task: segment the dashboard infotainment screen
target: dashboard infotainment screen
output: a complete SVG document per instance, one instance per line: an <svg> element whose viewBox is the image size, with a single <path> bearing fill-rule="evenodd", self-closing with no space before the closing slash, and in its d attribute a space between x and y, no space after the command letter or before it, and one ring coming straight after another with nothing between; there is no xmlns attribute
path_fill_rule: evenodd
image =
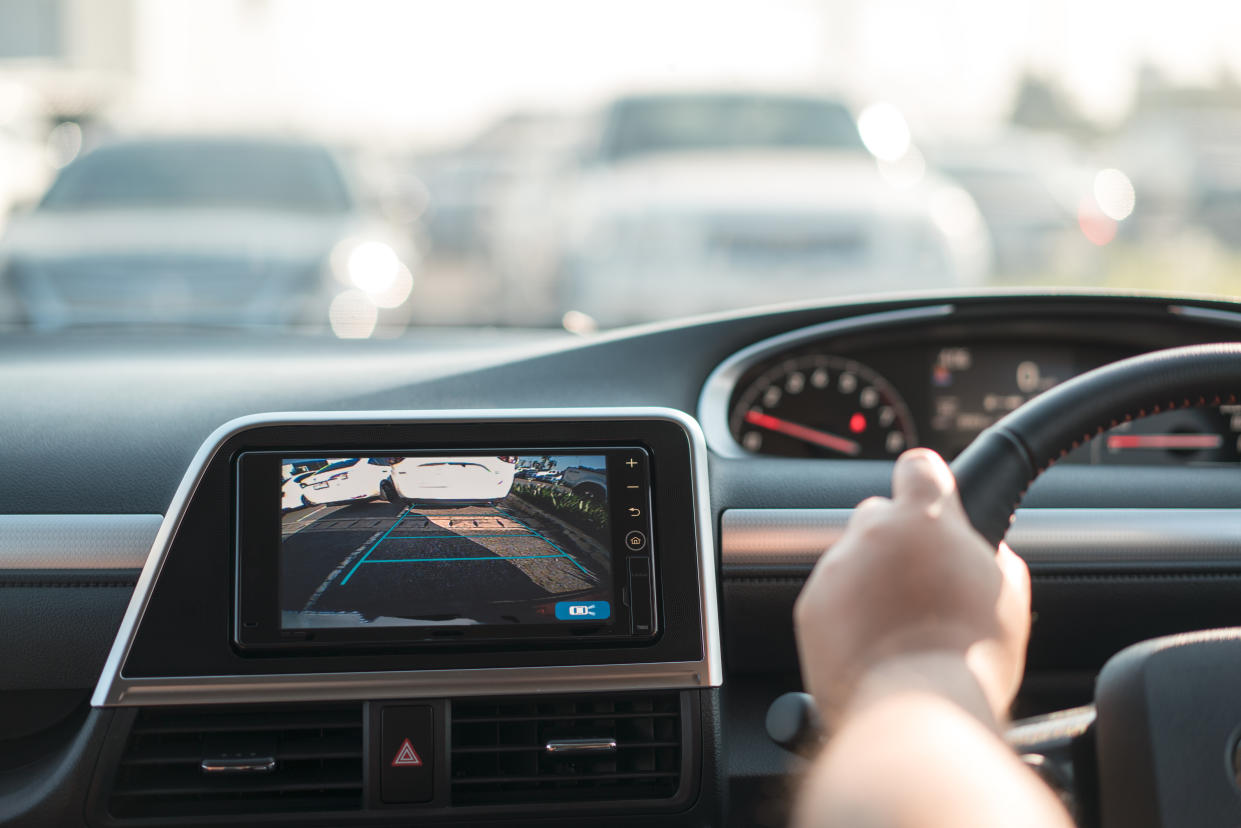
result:
<svg viewBox="0 0 1241 828"><path fill-rule="evenodd" d="M552 455L335 457L288 459L282 465L282 537L280 555L281 625L286 629L326 627L512 625L558 622L574 624L606 622L611 618L612 579L606 459L603 455Z"/></svg>
<svg viewBox="0 0 1241 828"><path fill-rule="evenodd" d="M269 584L241 585L242 603L275 622L241 624L239 643L411 642L520 637L650 637L654 632L646 593L635 601L634 589L649 593L651 567L648 454L640 448L595 448L549 450L396 452L264 453L260 467L280 472L263 476L279 493L279 532ZM265 593L275 599L274 612L266 612L255 596ZM631 577L635 569L642 575L638 588ZM266 626L267 636L248 632Z"/></svg>

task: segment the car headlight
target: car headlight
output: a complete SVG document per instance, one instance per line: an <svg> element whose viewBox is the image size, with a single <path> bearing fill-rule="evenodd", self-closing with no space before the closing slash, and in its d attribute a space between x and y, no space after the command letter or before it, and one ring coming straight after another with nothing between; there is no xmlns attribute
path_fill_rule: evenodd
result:
<svg viewBox="0 0 1241 828"><path fill-rule="evenodd" d="M413 286L412 274L390 245L380 241L351 238L340 242L332 252L332 267L338 281L361 291L377 308L395 308L404 303L409 296Z"/></svg>

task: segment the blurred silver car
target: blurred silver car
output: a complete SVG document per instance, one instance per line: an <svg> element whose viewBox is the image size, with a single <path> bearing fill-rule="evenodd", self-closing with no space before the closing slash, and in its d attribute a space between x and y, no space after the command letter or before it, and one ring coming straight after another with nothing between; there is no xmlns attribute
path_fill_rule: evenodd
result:
<svg viewBox="0 0 1241 828"><path fill-rule="evenodd" d="M0 246L0 272L6 301L0 301L17 320L37 329L99 324L217 325L331 328L341 335L369 335L377 325L401 323L412 284L411 264L417 255L406 238L362 209L337 161L327 149L314 143L252 138L163 137L112 141L65 166L34 211L14 217Z"/></svg>

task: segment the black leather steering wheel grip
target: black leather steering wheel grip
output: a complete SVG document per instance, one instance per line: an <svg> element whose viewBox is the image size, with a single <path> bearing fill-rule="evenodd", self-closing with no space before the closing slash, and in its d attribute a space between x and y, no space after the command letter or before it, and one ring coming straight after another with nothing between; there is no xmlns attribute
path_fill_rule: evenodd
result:
<svg viewBox="0 0 1241 828"><path fill-rule="evenodd" d="M1236 403L1241 389L1241 343L1222 343L1166 349L1111 363L1068 380L1033 399L984 430L951 464L967 515L975 528L993 545L1003 541L1014 512L1032 481L1053 463L1084 442L1110 428L1141 417L1175 409Z"/></svg>

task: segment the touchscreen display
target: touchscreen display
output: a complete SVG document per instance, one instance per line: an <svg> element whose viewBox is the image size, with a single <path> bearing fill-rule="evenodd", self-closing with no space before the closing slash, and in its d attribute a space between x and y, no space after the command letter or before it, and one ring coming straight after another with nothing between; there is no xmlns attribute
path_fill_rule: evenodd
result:
<svg viewBox="0 0 1241 828"><path fill-rule="evenodd" d="M614 614L607 454L534 454L488 455L462 453L445 456L330 456L281 459L281 537L278 566L280 625L283 630L340 629L428 626L607 625Z"/></svg>

